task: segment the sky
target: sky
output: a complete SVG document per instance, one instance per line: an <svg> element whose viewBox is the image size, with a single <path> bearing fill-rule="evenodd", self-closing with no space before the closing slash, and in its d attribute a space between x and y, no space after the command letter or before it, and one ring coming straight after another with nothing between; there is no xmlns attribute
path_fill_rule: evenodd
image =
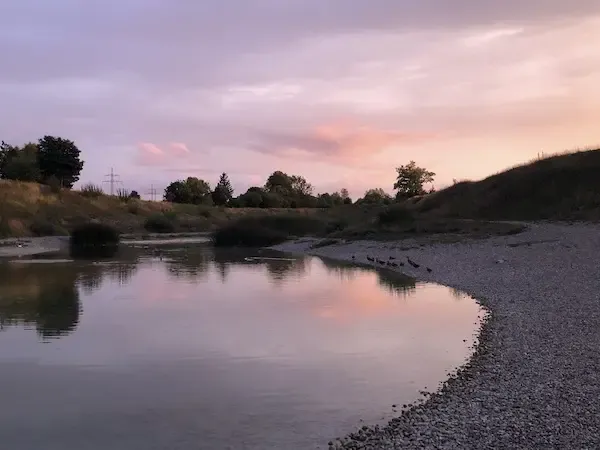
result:
<svg viewBox="0 0 600 450"><path fill-rule="evenodd" d="M479 179L539 155L600 145L600 3L596 0L451 0L103 0L1 0L0 5L0 139L17 145L48 134L75 140L85 162L80 182L102 183L112 166L126 187L146 194L153 185L160 195L168 182L194 175L214 185L221 172L227 172L237 193L264 182L275 169L305 176L318 193L346 188L354 198L377 186L391 193L397 167L413 160L437 174L434 184L438 189L456 180Z"/></svg>

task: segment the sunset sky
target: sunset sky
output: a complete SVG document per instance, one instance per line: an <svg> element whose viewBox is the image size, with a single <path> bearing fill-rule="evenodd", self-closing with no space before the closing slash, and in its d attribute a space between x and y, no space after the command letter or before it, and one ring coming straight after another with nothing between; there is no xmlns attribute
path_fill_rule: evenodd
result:
<svg viewBox="0 0 600 450"><path fill-rule="evenodd" d="M348 188L354 198L373 186L391 191L397 166L413 160L437 173L435 185L440 188L456 179L476 179L544 153L600 144L600 2L596 0L409 0L30 0L1 0L0 5L0 138L15 145L49 134L74 139L86 163L80 180L99 183L112 165L128 188L146 192L152 183L161 191L169 181L195 175L214 184L222 171L228 172L238 193L253 185L262 185L269 173L278 170L304 175L320 192Z"/></svg>

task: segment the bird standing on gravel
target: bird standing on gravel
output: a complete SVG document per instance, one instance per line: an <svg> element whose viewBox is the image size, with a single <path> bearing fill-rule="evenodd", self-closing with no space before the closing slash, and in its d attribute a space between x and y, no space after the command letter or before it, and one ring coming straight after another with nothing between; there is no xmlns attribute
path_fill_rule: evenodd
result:
<svg viewBox="0 0 600 450"><path fill-rule="evenodd" d="M432 269L428 267L426 267L427 272L430 273L432 272Z"/></svg>
<svg viewBox="0 0 600 450"><path fill-rule="evenodd" d="M413 261L408 257L407 258L408 262L411 266L415 268L419 268L420 266L420 265Z"/></svg>
<svg viewBox="0 0 600 450"><path fill-rule="evenodd" d="M371 262L374 262L375 260L374 258L367 256L367 260Z"/></svg>

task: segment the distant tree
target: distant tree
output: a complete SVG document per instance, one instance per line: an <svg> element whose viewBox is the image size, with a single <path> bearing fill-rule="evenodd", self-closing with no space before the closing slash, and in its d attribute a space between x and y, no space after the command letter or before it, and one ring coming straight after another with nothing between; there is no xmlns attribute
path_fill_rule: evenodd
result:
<svg viewBox="0 0 600 450"><path fill-rule="evenodd" d="M58 137L49 136L45 136L38 141L38 160L41 177L41 182L46 182L52 175L60 180L62 186L69 189L79 180L79 176L84 164L80 159L80 151L72 141Z"/></svg>
<svg viewBox="0 0 600 450"><path fill-rule="evenodd" d="M218 182L212 194L212 199L215 205L226 205L232 200L233 196L233 189L227 174L226 173L222 173Z"/></svg>
<svg viewBox="0 0 600 450"><path fill-rule="evenodd" d="M265 185L265 189L269 192L289 197L298 196L308 196L313 194L313 187L304 177L296 175L289 175L281 171L275 171L269 176Z"/></svg>
<svg viewBox="0 0 600 450"><path fill-rule="evenodd" d="M293 175L290 177L292 194L299 196L308 196L313 194L313 186L309 183L307 181L304 177L300 176Z"/></svg>
<svg viewBox="0 0 600 450"><path fill-rule="evenodd" d="M397 180L394 185L394 189L397 190L397 197L410 198L418 195L422 195L426 193L424 185L433 181L436 174L425 169L417 166L414 161L410 161L407 165L401 166L396 169L397 173Z"/></svg>
<svg viewBox="0 0 600 450"><path fill-rule="evenodd" d="M243 194L239 196L237 200L238 200L240 207L257 208L261 206L265 192L262 188L258 187L251 187Z"/></svg>
<svg viewBox="0 0 600 450"><path fill-rule="evenodd" d="M40 172L38 162L38 149L37 145L33 143L29 143L21 148L9 146L3 143L2 152L0 159L0 173L1 177L7 179L31 182L40 182Z"/></svg>
<svg viewBox="0 0 600 450"><path fill-rule="evenodd" d="M340 194L343 200L345 200L349 198L349 193L347 189L346 188L342 188L340 191Z"/></svg>
<svg viewBox="0 0 600 450"><path fill-rule="evenodd" d="M140 199L141 197L139 193L135 190L132 190L129 195L130 198L135 199Z"/></svg>
<svg viewBox="0 0 600 450"><path fill-rule="evenodd" d="M327 193L323 193L317 196L317 207L320 208L329 208L333 206L333 202L331 194Z"/></svg>
<svg viewBox="0 0 600 450"><path fill-rule="evenodd" d="M292 180L290 176L285 173L281 171L274 171L268 178L265 184L265 190L269 192L278 193L285 193L289 194L292 190Z"/></svg>
<svg viewBox="0 0 600 450"><path fill-rule="evenodd" d="M185 180L180 180L173 182L165 189L164 200L174 203L201 204L205 204L212 203L210 185L204 180L193 177L189 177Z"/></svg>
<svg viewBox="0 0 600 450"><path fill-rule="evenodd" d="M379 188L371 189L366 191L363 197L360 201L360 203L371 204L386 204L391 202L392 198L389 194L386 193L383 189Z"/></svg>

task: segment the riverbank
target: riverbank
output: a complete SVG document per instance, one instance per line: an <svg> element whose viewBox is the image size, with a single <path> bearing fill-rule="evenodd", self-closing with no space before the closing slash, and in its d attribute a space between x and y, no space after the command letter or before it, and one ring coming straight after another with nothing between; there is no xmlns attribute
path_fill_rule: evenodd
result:
<svg viewBox="0 0 600 450"><path fill-rule="evenodd" d="M582 225L535 224L519 235L494 237L484 240L465 240L455 243L425 243L414 240L391 242L374 242L360 241L334 244L313 248L315 240L305 239L280 245L275 249L291 252L307 253L343 260L378 265L367 260L367 256L404 263L403 272L420 280L440 283L470 293L493 313L484 326L476 353L468 364L425 403L406 410L386 426L366 429L333 444L331 448L354 449L467 449L600 448L600 442L600 338L600 225ZM417 269L408 264L407 256L421 266Z"/></svg>

